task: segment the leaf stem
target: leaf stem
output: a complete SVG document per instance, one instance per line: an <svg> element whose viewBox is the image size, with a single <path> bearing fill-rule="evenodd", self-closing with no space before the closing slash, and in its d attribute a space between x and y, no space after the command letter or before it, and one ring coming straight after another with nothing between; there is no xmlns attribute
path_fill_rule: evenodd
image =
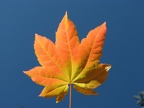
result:
<svg viewBox="0 0 144 108"><path fill-rule="evenodd" d="M72 84L69 85L70 88L69 91L70 89L69 93L70 91L69 96L69 108L72 108Z"/></svg>

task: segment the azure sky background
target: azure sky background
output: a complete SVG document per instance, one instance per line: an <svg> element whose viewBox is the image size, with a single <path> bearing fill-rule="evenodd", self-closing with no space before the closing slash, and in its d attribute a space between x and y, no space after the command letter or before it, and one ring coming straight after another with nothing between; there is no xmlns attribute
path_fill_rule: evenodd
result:
<svg viewBox="0 0 144 108"><path fill-rule="evenodd" d="M63 101L58 104L55 104L55 98L44 98L38 97L39 94L43 88L43 87L36 84L29 79L22 71L27 70L39 65L33 49L34 38L34 34L37 33L51 39L54 43L55 39L55 33L57 29L58 25L67 10L70 19L75 23L78 33L80 40L85 37L90 30L96 27L106 21L108 29L101 59L101 63L107 63L112 64L112 68L109 72L106 82L95 90L99 93L99 96L86 96L77 92L73 88L73 108L137 108L141 108L136 104L136 100L131 97L136 94L140 91L144 91L144 70L143 72L144 64L144 0L76 0L9 0L0 0L0 78L0 108L19 108L23 106L25 108L68 108L68 94Z"/></svg>

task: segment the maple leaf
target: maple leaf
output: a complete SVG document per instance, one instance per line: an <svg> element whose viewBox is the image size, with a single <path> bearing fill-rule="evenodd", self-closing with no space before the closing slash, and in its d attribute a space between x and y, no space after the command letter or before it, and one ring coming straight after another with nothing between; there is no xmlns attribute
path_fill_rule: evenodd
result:
<svg viewBox="0 0 144 108"><path fill-rule="evenodd" d="M41 66L37 66L33 68L28 71L24 71L24 73L30 77L36 83L40 85L44 86L44 88L40 94L39 96L46 97L51 97L56 96L56 102L60 102L68 92L69 86L67 85L74 85L74 88L79 92L88 95L97 95L97 94L93 89L97 88L100 85L104 82L108 74L108 70L112 67L108 64L99 64L100 58L102 54L102 49L104 42L106 31L106 22L99 26L89 32L86 38L82 39L80 43L78 36L76 28L72 21L68 19L68 17L67 13L66 13L58 27L56 34L56 40L55 44L49 39L45 37L35 34L34 50L38 60Z"/></svg>

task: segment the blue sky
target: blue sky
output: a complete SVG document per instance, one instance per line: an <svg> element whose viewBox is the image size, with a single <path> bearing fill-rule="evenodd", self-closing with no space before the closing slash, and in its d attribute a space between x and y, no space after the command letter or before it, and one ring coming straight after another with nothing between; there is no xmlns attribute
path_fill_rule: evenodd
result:
<svg viewBox="0 0 144 108"><path fill-rule="evenodd" d="M144 0L81 0L77 1L71 0L5 0L0 0L0 78L0 108L18 108L22 106L25 108L68 108L69 95L66 96L63 101L58 104L55 104L55 98L44 98L38 97L39 94L43 88L43 87L36 84L30 80L30 78L23 74L23 70L28 70L38 65L39 64L34 53L33 47L34 39L34 34L37 33L45 36L51 39L54 43L55 39L55 33L57 29L59 23L67 10L68 12L69 18L74 22L77 28L79 37L81 39L87 35L88 31L92 29L106 21L108 29L101 59L101 63L107 63L112 64L112 68L109 72L106 82L95 90L99 93L99 96L86 96L77 92L73 88L73 108L89 108L87 107L96 108L141 108L136 104L136 100L132 98L134 94L135 96L140 91L144 91L144 73L143 69L144 65L144 13L143 15L144 7Z"/></svg>

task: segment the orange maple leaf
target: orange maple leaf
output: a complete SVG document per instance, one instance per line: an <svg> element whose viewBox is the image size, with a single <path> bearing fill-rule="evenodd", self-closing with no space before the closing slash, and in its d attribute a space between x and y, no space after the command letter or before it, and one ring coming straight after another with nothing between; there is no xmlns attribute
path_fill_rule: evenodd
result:
<svg viewBox="0 0 144 108"><path fill-rule="evenodd" d="M61 22L56 33L56 40L55 44L50 40L45 37L35 34L35 38L34 47L35 53L41 66L37 66L28 71L23 72L30 77L36 83L40 85L44 86L44 88L39 96L46 97L51 97L56 96L56 102L60 102L68 92L69 86L67 85L74 85L74 88L79 92L88 95L94 95L98 94L92 89L96 88L104 82L108 74L108 70L112 67L108 64L99 64L100 58L102 54L102 49L104 42L106 31L106 22L94 29L89 32L86 38L82 39L80 43L78 36L76 28L72 21L68 19L68 17L67 13L66 13Z"/></svg>

